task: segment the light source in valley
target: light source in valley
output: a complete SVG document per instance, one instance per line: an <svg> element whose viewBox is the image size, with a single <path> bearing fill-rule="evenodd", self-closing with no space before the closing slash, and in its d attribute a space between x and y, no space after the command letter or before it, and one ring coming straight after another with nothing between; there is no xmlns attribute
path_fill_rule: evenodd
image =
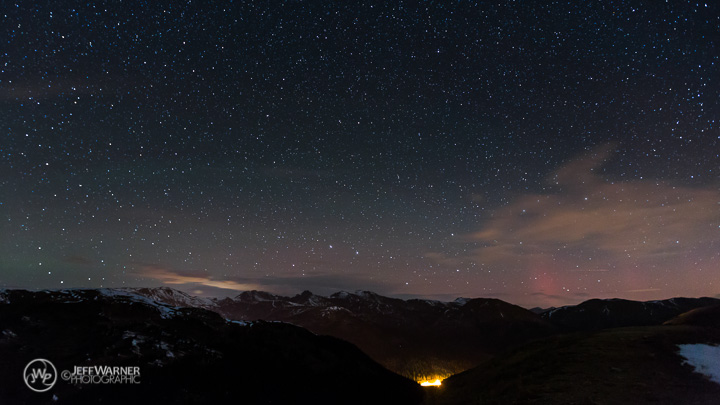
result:
<svg viewBox="0 0 720 405"><path fill-rule="evenodd" d="M440 379L436 379L433 381L424 381L420 382L420 385L423 386L439 386L441 385L441 381Z"/></svg>

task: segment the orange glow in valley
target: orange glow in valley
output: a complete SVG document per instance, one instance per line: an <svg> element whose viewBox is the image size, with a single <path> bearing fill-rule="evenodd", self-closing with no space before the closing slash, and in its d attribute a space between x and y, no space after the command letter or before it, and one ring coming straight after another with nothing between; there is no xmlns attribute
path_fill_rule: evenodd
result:
<svg viewBox="0 0 720 405"><path fill-rule="evenodd" d="M433 381L424 381L420 382L420 385L423 386L440 386L441 384L441 380L439 379L437 379Z"/></svg>

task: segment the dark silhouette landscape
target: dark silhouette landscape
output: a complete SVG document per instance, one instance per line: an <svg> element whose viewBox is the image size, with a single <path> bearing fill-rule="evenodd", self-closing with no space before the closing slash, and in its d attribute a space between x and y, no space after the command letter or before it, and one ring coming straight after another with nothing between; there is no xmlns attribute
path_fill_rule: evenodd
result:
<svg viewBox="0 0 720 405"><path fill-rule="evenodd" d="M291 298L250 290L231 298L216 299L196 297L168 288L29 290L3 290L0 294L0 351L3 381L16 381L0 386L2 403L126 403L137 400L176 403L386 403L390 404L543 403L681 403L710 404L720 397L720 385L698 373L678 354L678 344L720 344L720 300L713 298L677 298L659 301L590 300L574 306L532 311L495 299L460 299L450 302L388 298L368 291L340 292L324 297L306 291ZM24 367L35 358L49 359L59 372L79 366L137 366L142 371L139 384L74 384L60 378L48 392L32 392L22 381ZM420 387L419 381L442 379L440 387Z"/></svg>

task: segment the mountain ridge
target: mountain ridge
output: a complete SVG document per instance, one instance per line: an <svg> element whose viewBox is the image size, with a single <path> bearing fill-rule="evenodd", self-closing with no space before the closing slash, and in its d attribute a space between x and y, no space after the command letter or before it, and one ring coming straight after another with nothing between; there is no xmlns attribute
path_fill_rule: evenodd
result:
<svg viewBox="0 0 720 405"><path fill-rule="evenodd" d="M305 291L292 297L286 297L255 291L253 296L262 296L263 300L245 301L242 306L229 302L214 309L228 318L242 320L262 319L283 321L304 327L316 333L334 336L355 344L377 361L395 372L417 380L424 376L457 374L515 347L560 333L590 331L622 327L661 325L688 311L709 306L720 305L720 299L706 297L694 298L676 297L663 300L637 301L622 299L590 299L578 304L538 311L533 311L493 298L460 298L447 302L414 298L406 300L384 296L368 291L340 291L325 297Z"/></svg>
<svg viewBox="0 0 720 405"><path fill-rule="evenodd" d="M51 358L61 364L143 365L145 379L151 376L155 388L169 389L180 382L181 389L173 394L176 401L203 403L202 385L231 382L224 377L211 377L217 368L234 375L232 360L241 356L249 368L240 372L253 395L242 397L246 403L264 403L264 396L283 402L294 399L275 392L280 380L301 376L314 379L306 385L301 379L291 384L292 394L316 403L336 403L342 392L354 392L358 403L417 403L426 395L424 404L473 403L480 391L494 399L477 403L533 403L533 397L549 401L558 395L572 403L588 398L607 398L617 401L620 397L604 397L614 386L640 384L640 402L677 378L710 393L720 392L692 374L674 352L677 343L720 342L720 300L713 298L676 298L643 302L618 299L592 299L576 305L534 312L495 298L461 299L449 302L385 297L369 291L341 291L326 297L305 291L290 298L260 291L245 291L234 297L209 299L166 288L22 290L0 290L0 354L9 367L0 376L13 379L10 369L20 369L32 358ZM78 391L67 385L57 392L61 403L83 402L98 392L94 388ZM438 391L416 392L412 381L449 378ZM114 387L109 392L119 394L108 401L115 404L150 387ZM600 381L609 376L604 389L573 385L575 374ZM20 387L0 387L0 398L24 401L27 395ZM226 402L238 392L224 387L210 397L216 402ZM357 392L357 381L378 379L366 393ZM662 373L663 383L656 383L643 362ZM702 403L711 396L699 392L692 403ZM680 391L671 391L673 400L678 400ZM331 379L338 390L325 387ZM561 367L549 367L547 359ZM203 381L187 379L190 374Z"/></svg>
<svg viewBox="0 0 720 405"><path fill-rule="evenodd" d="M259 320L284 322L302 327L318 335L328 335L353 343L373 359L392 371L415 380L455 374L471 368L510 349L560 333L600 330L619 327L661 325L690 310L720 304L720 300L713 298L675 298L642 302L620 299L591 299L576 305L532 311L495 298L461 298L447 302L414 298L405 300L381 295L370 291L340 291L327 296L316 295L307 290L293 296L284 296L256 290L244 291L233 297L219 298L198 297L167 287L147 288L98 289L101 293L135 301L149 300L162 304L156 309L168 315L182 307L199 308L215 312L224 318L240 322L250 322ZM62 289L69 300L79 290Z"/></svg>

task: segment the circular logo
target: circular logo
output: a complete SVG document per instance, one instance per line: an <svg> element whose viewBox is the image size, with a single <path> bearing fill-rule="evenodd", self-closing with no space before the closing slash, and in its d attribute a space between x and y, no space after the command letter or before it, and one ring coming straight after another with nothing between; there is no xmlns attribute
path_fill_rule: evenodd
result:
<svg viewBox="0 0 720 405"><path fill-rule="evenodd" d="M23 376L26 384L30 389L36 392L44 392L49 390L53 387L57 380L57 371L54 365L49 360L43 359L35 359L28 363L24 370Z"/></svg>

